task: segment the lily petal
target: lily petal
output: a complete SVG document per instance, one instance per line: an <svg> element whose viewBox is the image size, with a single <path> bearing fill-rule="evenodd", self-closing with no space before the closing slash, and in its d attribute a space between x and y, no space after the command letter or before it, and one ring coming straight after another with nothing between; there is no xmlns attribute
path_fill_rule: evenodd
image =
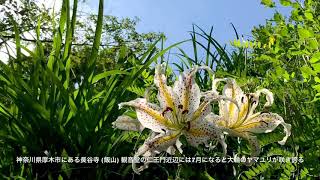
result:
<svg viewBox="0 0 320 180"><path fill-rule="evenodd" d="M254 93L250 93L249 96L250 96L250 100L249 105L250 105L249 110L247 117L253 115L255 110L258 105L260 96L261 94L265 94L266 96L266 102L263 107L266 108L271 107L271 106L273 103L274 102L273 93L267 89L260 89Z"/></svg>
<svg viewBox="0 0 320 180"><path fill-rule="evenodd" d="M222 131L216 126L211 122L206 119L200 119L202 120L194 121L190 121L189 127L187 131L185 133L186 138L189 144L197 148L199 144L204 144L208 147L209 146L208 141L211 140L218 140L218 141L221 145L223 149L224 154L226 154L226 151L227 145L225 142L224 136Z"/></svg>
<svg viewBox="0 0 320 180"><path fill-rule="evenodd" d="M193 122L199 120L201 120L209 114L210 114L212 108L211 107L211 102L214 100L204 100L198 108L192 115L191 118L187 119L188 123L189 121Z"/></svg>
<svg viewBox="0 0 320 180"><path fill-rule="evenodd" d="M215 75L213 75L212 78L213 79L212 82L212 91L217 92L218 92L217 89L218 83L221 82L226 82L230 80L230 78L215 78Z"/></svg>
<svg viewBox="0 0 320 180"><path fill-rule="evenodd" d="M271 106L273 103L274 102L273 93L267 89L261 89L253 93L248 94L250 98L248 103L250 107L249 106L249 111L247 117L253 115L255 110L258 105L261 93L266 95L266 102L263 107L266 109L266 108L271 107Z"/></svg>
<svg viewBox="0 0 320 180"><path fill-rule="evenodd" d="M204 101L200 104L199 108L194 112L191 118L186 121L194 121L198 119L202 119L208 115L210 114L212 107L211 109L211 104L213 101L217 101L221 102L222 100L226 101L230 101L231 103L235 104L236 108L239 109L239 106L236 101L225 96L222 96L217 94L213 91L204 93L203 94L205 98Z"/></svg>
<svg viewBox="0 0 320 180"><path fill-rule="evenodd" d="M236 83L234 79L227 79L227 83L224 87L223 92L222 94L236 102L237 103L236 104L234 103L230 101L220 101L220 106L219 104L220 110L220 115L225 118L227 126L231 126L235 124L239 119L240 121L239 114L239 109L237 109L235 105L238 104L240 108L240 112L243 111L245 112L246 104L246 96L241 89Z"/></svg>
<svg viewBox="0 0 320 180"><path fill-rule="evenodd" d="M273 93L267 89L261 89L257 91L256 91L255 95L256 94L259 98L260 94L264 94L266 95L266 99L267 101L264 106L265 107L270 107L273 103L274 102Z"/></svg>
<svg viewBox="0 0 320 180"><path fill-rule="evenodd" d="M160 106L164 111L167 107L168 108L174 109L176 105L176 96L173 91L171 87L167 86L167 82L166 84L167 79L165 75L165 64L160 64L156 66L155 71L154 82L156 86L157 86L159 91L157 97L160 104Z"/></svg>
<svg viewBox="0 0 320 180"><path fill-rule="evenodd" d="M152 130L155 132L159 132L160 133L165 131L169 129L172 127L172 123L162 115L163 114L159 111L160 109L157 105L150 103L147 102L146 99L142 98L138 98L132 101L121 103L119 104L119 108L121 108L124 106L128 106L133 107L136 109L137 117L140 122L143 126Z"/></svg>
<svg viewBox="0 0 320 180"><path fill-rule="evenodd" d="M122 115L117 118L116 121L112 122L113 128L122 129L120 130L135 131L139 131L141 132L144 128L140 122L136 119L131 118L130 116Z"/></svg>
<svg viewBox="0 0 320 180"><path fill-rule="evenodd" d="M218 83L220 82L224 82L228 83L224 86L223 93L224 97L225 95L225 100L223 100L219 101L219 113L222 118L223 116L225 120L224 127L232 127L242 123L246 118L247 117L252 106L250 103L249 99L248 94L244 94L240 87L236 84L235 80L231 78L215 78L213 75L212 89L211 91L218 93L217 88ZM233 108L236 105L238 109ZM228 102L225 101L227 100Z"/></svg>
<svg viewBox="0 0 320 180"><path fill-rule="evenodd" d="M170 132L166 134L162 133L159 134L154 137L146 139L144 143L138 150L134 156L134 158L136 158L142 155L142 156L147 157L154 156L154 155L167 150L169 147L175 145L177 141L181 134L181 132L179 131L173 131L175 132ZM148 167L149 162L144 163L144 165L138 168L137 167L135 162L133 162L132 165L133 171L137 173L138 175L142 171Z"/></svg>
<svg viewBox="0 0 320 180"><path fill-rule="evenodd" d="M243 131L255 133L267 133L272 132L280 123L284 128L284 130L286 134L284 138L280 141L278 143L282 145L284 145L286 141L291 134L291 125L284 122L283 118L277 114L275 113L262 113L254 116L248 118L251 118L245 123L239 127L234 129L234 130L239 131Z"/></svg>
<svg viewBox="0 0 320 180"><path fill-rule="evenodd" d="M251 157L256 157L260 154L261 150L258 139L257 138L257 137L252 135L246 134L246 137L245 138L248 142L251 148ZM252 165L254 163L252 159L251 161L247 162L246 165Z"/></svg>
<svg viewBox="0 0 320 180"><path fill-rule="evenodd" d="M178 108L182 110L180 111L184 114L185 113L188 115L192 114L199 106L200 102L200 90L199 86L195 83L194 77L195 73L198 69L198 67L196 67L189 70L187 71L182 73L174 84L173 90L177 95L179 101Z"/></svg>
<svg viewBox="0 0 320 180"><path fill-rule="evenodd" d="M182 145L182 144L180 140L178 139L177 138L175 145L168 147L168 150L167 148L166 152L171 155L175 155L176 150L178 150L182 155L183 151L181 147Z"/></svg>
<svg viewBox="0 0 320 180"><path fill-rule="evenodd" d="M169 146L166 151L168 154L173 155L175 154L176 150L177 149L173 146Z"/></svg>
<svg viewBox="0 0 320 180"><path fill-rule="evenodd" d="M178 138L177 140L175 146L180 153L182 154L183 152L182 147L181 149L182 144L180 140Z"/></svg>
<svg viewBox="0 0 320 180"><path fill-rule="evenodd" d="M209 114L205 117L206 119L207 120L211 122L212 122L219 127L226 127L225 121L223 117L217 115L211 112L210 114Z"/></svg>

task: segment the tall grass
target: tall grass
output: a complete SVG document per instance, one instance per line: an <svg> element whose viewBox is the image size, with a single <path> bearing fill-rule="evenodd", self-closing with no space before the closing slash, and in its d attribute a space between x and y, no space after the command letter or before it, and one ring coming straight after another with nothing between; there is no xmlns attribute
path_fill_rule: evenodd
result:
<svg viewBox="0 0 320 180"><path fill-rule="evenodd" d="M97 157L125 155L129 156L128 152L132 151L134 143L129 143L128 147L122 148L116 146L129 135L112 130L111 124L119 114L118 107L118 102L129 101L137 96L133 93L127 90L133 83L141 81L141 73L145 72L153 62L154 62L172 47L156 52L156 45L160 39L151 45L145 53L138 58L124 47L121 47L116 61L121 63L116 68L99 74L95 74L95 62L99 55L100 43L102 29L104 0L99 0L99 6L98 19L95 33L95 37L90 56L85 62L86 71L84 77L75 77L83 81L74 83L70 79L72 67L71 53L72 49L71 44L76 26L77 0L73 2L72 18L70 14L70 0L64 0L62 4L59 26L55 31L51 51L47 57L44 51L44 46L39 39L41 37L39 24L37 31L37 41L35 50L31 51L20 44L19 28L15 28L15 36L17 51L17 58L11 57L12 63L8 65L0 62L0 122L1 170L0 170L2 178L18 178L22 179L37 178L47 178L51 179L64 178L84 178L84 174L89 179L101 179L106 176L115 175L114 172L131 165L118 165L114 166L98 164L72 164L68 163L54 164L28 164L16 163L16 157L25 156L81 157ZM25 58L21 53L21 49L27 50L32 58ZM29 59L31 62L21 62Z"/></svg>

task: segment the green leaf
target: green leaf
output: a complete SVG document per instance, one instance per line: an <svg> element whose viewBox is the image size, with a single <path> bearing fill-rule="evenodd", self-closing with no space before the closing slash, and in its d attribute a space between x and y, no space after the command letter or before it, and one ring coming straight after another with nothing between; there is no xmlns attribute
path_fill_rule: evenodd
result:
<svg viewBox="0 0 320 180"><path fill-rule="evenodd" d="M308 40L308 44L310 48L310 49L315 50L317 50L319 46L319 45L316 39L310 39Z"/></svg>
<svg viewBox="0 0 320 180"><path fill-rule="evenodd" d="M313 20L313 16L311 12L305 12L304 14L307 19L309 20Z"/></svg>
<svg viewBox="0 0 320 180"><path fill-rule="evenodd" d="M289 0L280 0L281 5L286 6L290 6L291 5L291 1Z"/></svg>
<svg viewBox="0 0 320 180"><path fill-rule="evenodd" d="M318 63L311 64L311 65L313 68L315 72L316 73L320 73L320 62ZM316 76L316 74L313 75Z"/></svg>
<svg viewBox="0 0 320 180"><path fill-rule="evenodd" d="M20 34L19 30L17 26L17 24L14 20L13 22L15 34L16 48L17 57L16 59L19 63L21 60L21 53L20 40L21 42L20 38Z"/></svg>
<svg viewBox="0 0 320 180"><path fill-rule="evenodd" d="M310 63L315 63L319 61L320 59L320 52L318 52L314 54L310 60Z"/></svg>
<svg viewBox="0 0 320 180"><path fill-rule="evenodd" d="M302 38L308 38L312 36L312 34L309 30L302 28L300 29L298 29L298 33L301 39Z"/></svg>
<svg viewBox="0 0 320 180"><path fill-rule="evenodd" d="M261 4L265 5L269 7L275 7L275 3L271 0L261 0Z"/></svg>
<svg viewBox="0 0 320 180"><path fill-rule="evenodd" d="M70 163L64 162L63 162L61 166L61 170L66 174L69 179L70 179L72 171L71 170L70 165L71 167ZM62 158L68 158L69 155L68 154L64 148L61 155Z"/></svg>
<svg viewBox="0 0 320 180"><path fill-rule="evenodd" d="M63 180L63 178L60 174L58 177L58 180Z"/></svg>
<svg viewBox="0 0 320 180"><path fill-rule="evenodd" d="M94 76L92 82L93 83L95 83L102 79L107 77L108 76L119 74L128 74L127 72L119 70L110 70L112 71L107 71Z"/></svg>
<svg viewBox="0 0 320 180"><path fill-rule="evenodd" d="M307 168L304 167L301 171L300 174L300 178L302 179L306 179L307 176L309 172Z"/></svg>
<svg viewBox="0 0 320 180"><path fill-rule="evenodd" d="M64 31L67 18L67 14L69 10L68 3L69 5L68 0L64 0L62 4L61 11L59 26L58 32L55 35L53 42L53 47L51 53L50 51L49 59L47 65L51 71L56 71L52 68L54 68L55 60L58 59L60 53L62 41L62 36Z"/></svg>
<svg viewBox="0 0 320 180"><path fill-rule="evenodd" d="M0 102L0 113L2 113L7 116L9 116L8 110L6 109L4 105Z"/></svg>
<svg viewBox="0 0 320 180"><path fill-rule="evenodd" d="M232 44L233 46L237 47L241 47L241 43L239 39L235 39Z"/></svg>
<svg viewBox="0 0 320 180"><path fill-rule="evenodd" d="M311 76L316 76L317 73L313 70L312 69L312 68L306 65L304 65L304 66L300 68L301 72L302 72L302 76L303 76L305 80L309 79L310 76L313 75Z"/></svg>
<svg viewBox="0 0 320 180"><path fill-rule="evenodd" d="M317 91L320 92L320 84L318 84L311 87L313 88Z"/></svg>
<svg viewBox="0 0 320 180"><path fill-rule="evenodd" d="M283 18L281 14L277 12L277 13L274 14L274 17L273 17L276 22L280 22L284 19Z"/></svg>
<svg viewBox="0 0 320 180"><path fill-rule="evenodd" d="M97 22L95 34L95 36L91 53L88 63L89 67L90 70L91 66L95 66L94 65L96 61L96 57L97 58L100 45L102 32L103 20L103 13L104 1L102 0L100 0L99 3L98 17Z"/></svg>
<svg viewBox="0 0 320 180"><path fill-rule="evenodd" d="M206 170L205 172L202 173L204 174L202 174L205 179L210 180L214 180L214 178L209 174L208 173Z"/></svg>
<svg viewBox="0 0 320 180"><path fill-rule="evenodd" d="M73 113L76 113L77 111L77 107L71 96L69 96L69 104L71 109Z"/></svg>

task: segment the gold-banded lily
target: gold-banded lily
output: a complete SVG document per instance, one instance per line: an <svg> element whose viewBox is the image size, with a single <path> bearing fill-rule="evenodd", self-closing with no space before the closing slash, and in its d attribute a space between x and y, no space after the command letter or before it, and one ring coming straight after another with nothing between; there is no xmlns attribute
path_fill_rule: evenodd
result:
<svg viewBox="0 0 320 180"><path fill-rule="evenodd" d="M208 141L215 139L222 145L224 154L226 150L226 145L222 131L216 127L214 123L207 120L206 117L211 111L211 102L223 99L228 99L213 92L207 93L201 93L199 87L195 82L194 77L197 71L201 69L210 69L205 66L195 67L182 73L172 87L168 86L165 74L165 69L164 65L157 65L155 69L154 83L158 90L157 99L159 101L159 105L150 102L145 98L138 98L128 102L120 103L119 107L127 106L135 108L137 119L130 122L126 121L129 119L121 116L113 123L114 127L126 130L139 130L143 127L152 130L151 136L145 140L144 144L141 146L135 154L135 157L143 156L146 157L152 157L161 152L166 151L171 154L177 149L182 153L181 144L178 138L182 135L185 135L187 141L191 146L198 147L199 144L209 145ZM146 163L137 169L135 162L132 166L135 172L139 174L144 169L148 167L148 163Z"/></svg>
<svg viewBox="0 0 320 180"><path fill-rule="evenodd" d="M213 79L212 91L215 91L217 94L217 83L221 81L225 81L226 83L223 89L222 95L231 99L238 105L239 109L235 106L235 103L229 103L232 101L219 100L219 115L210 114L207 118L214 122L216 124L225 132L232 136L240 137L246 139L250 144L252 149L251 156L257 156L260 152L260 147L256 136L254 136L254 133L267 133L271 132L280 124L284 127L285 137L280 141L277 142L283 146L291 133L291 125L284 122L283 118L279 115L275 113L267 112L255 112L256 107L258 106L260 94L264 94L266 97L266 102L263 107L265 111L273 104L274 100L272 92L267 89L261 89L253 93L249 93L245 94L237 84L235 80L230 78L226 78L224 79Z"/></svg>

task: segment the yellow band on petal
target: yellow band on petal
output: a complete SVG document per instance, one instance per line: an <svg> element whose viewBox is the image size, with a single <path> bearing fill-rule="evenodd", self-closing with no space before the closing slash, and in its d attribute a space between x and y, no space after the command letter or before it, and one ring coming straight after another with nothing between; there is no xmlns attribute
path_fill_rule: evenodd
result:
<svg viewBox="0 0 320 180"><path fill-rule="evenodd" d="M143 111L151 116L159 122L159 123L171 128L174 127L172 123L164 117L159 112L152 109L153 108L143 107L135 107L138 109Z"/></svg>
<svg viewBox="0 0 320 180"><path fill-rule="evenodd" d="M250 107L249 102L248 100L248 102L242 105L239 113L238 119L234 126L235 127L241 125L247 117L246 117L249 111L249 105Z"/></svg>
<svg viewBox="0 0 320 180"><path fill-rule="evenodd" d="M260 125L262 123L260 122L252 122L254 123L249 123L245 125L239 126L241 127L233 128L233 129L237 131L247 131L247 130L255 127Z"/></svg>
<svg viewBox="0 0 320 180"><path fill-rule="evenodd" d="M230 125L228 126L233 125L229 123L235 123L229 120L235 119L234 118L235 114L236 116L235 111L235 106L236 108L235 104L231 103L229 103L229 107L228 116L229 122L228 120L229 124L227 125ZM231 87L232 92L232 96L231 99L236 101L236 94L237 96L236 91L234 87L234 84L232 84L232 89Z"/></svg>
<svg viewBox="0 0 320 180"><path fill-rule="evenodd" d="M198 109L194 112L190 121L194 121L197 120L206 109L210 104L211 101L205 101L201 103Z"/></svg>
<svg viewBox="0 0 320 180"><path fill-rule="evenodd" d="M121 103L119 104L119 108L123 108L121 107L126 106L134 107L137 111L138 114L140 110L141 111L141 115L144 116L146 116L142 114L144 113L154 119L155 123L158 123L167 128L175 128L174 124L163 116L158 110L155 106L154 108L148 106L152 106L152 105L147 103L145 99L138 98L138 99L128 102ZM144 125L144 124L141 117L140 120L138 116L139 121ZM146 127L153 129L147 126L145 126L145 127ZM148 121L148 119L145 120Z"/></svg>
<svg viewBox="0 0 320 180"><path fill-rule="evenodd" d="M165 101L166 105L167 106L171 108L175 113L176 111L176 110L173 98L173 93L172 95L168 88L165 81L167 81L163 73L162 75L162 71L164 68L164 64L160 65L160 64L156 66L155 77L154 82L155 80L155 83L158 87L160 97Z"/></svg>
<svg viewBox="0 0 320 180"><path fill-rule="evenodd" d="M164 136L160 138L153 142L154 147L155 146L165 143L167 143L167 142L177 138L177 137L181 135L181 131L176 131L176 132L171 134L167 136Z"/></svg>
<svg viewBox="0 0 320 180"><path fill-rule="evenodd" d="M166 101L168 106L173 109L174 112L176 112L174 103L172 97L172 96L169 92L162 80L160 80L159 85L159 93L162 93L164 97L165 101Z"/></svg>

